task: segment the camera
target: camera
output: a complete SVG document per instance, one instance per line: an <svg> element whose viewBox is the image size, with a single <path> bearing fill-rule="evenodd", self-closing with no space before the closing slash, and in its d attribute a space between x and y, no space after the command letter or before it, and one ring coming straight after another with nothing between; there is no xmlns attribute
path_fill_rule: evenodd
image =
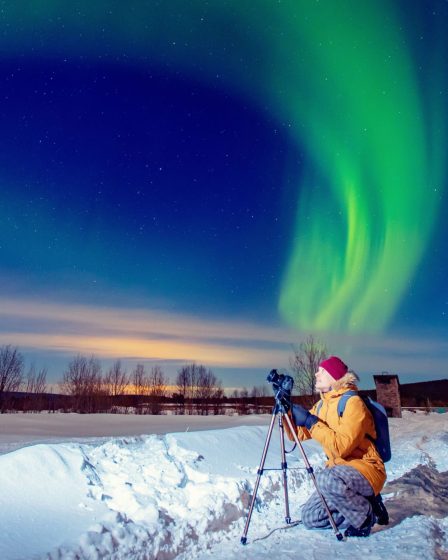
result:
<svg viewBox="0 0 448 560"><path fill-rule="evenodd" d="M273 368L270 372L267 377L267 381L271 383L276 394L276 398L280 400L282 405L288 408L291 406L290 399L294 381L292 377L288 375L279 374L277 370Z"/></svg>

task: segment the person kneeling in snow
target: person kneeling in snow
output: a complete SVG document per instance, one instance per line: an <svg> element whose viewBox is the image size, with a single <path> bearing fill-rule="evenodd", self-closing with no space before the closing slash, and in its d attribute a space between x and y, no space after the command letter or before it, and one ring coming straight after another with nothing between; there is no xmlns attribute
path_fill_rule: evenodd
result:
<svg viewBox="0 0 448 560"><path fill-rule="evenodd" d="M344 393L350 390L357 390L356 381L359 379L355 373L351 372L340 358L333 356L321 362L316 375L316 388L321 394L321 401L315 404L310 411L299 405L294 405L288 413L295 424L299 440L303 441L312 438L321 444L328 458L325 469L316 474L316 480L319 488L326 500L337 526L341 528L346 527L345 535L367 537L376 520L372 505L381 498L379 494L386 480L385 466L372 440L376 437L374 421L371 414L360 397L355 396L347 400L343 415L339 417L337 408L339 400ZM306 528L331 528L327 514L318 493L314 492L302 508L302 522ZM294 439L286 424L286 432L289 438Z"/></svg>

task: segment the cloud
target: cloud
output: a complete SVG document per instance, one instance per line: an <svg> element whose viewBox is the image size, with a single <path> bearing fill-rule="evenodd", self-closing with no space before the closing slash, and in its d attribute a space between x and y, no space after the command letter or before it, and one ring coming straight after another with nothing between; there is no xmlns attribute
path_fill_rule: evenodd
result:
<svg viewBox="0 0 448 560"><path fill-rule="evenodd" d="M211 320L189 315L174 314L163 311L100 307L37 301L29 299L2 299L0 303L0 318L14 327L0 331L0 344L11 343L25 348L67 353L93 353L103 357L111 357L187 361L201 361L211 365L231 367L255 367L274 362L284 363L290 350L290 342L294 335L286 330L261 327L249 323Z"/></svg>
<svg viewBox="0 0 448 560"><path fill-rule="evenodd" d="M23 298L0 299L0 344L12 344L26 350L53 355L94 354L103 359L155 360L174 364L196 361L210 366L228 369L287 367L293 344L305 339L309 333L301 333L282 326L266 326L243 321L216 319L189 314L178 314L156 309L142 309L71 304L39 299ZM446 339L430 334L423 336L398 334L385 336L341 335L332 333L321 335L331 353L340 354L354 370L363 373L373 373L383 371L416 375L422 378L440 378L446 370L445 366L448 356L448 343Z"/></svg>

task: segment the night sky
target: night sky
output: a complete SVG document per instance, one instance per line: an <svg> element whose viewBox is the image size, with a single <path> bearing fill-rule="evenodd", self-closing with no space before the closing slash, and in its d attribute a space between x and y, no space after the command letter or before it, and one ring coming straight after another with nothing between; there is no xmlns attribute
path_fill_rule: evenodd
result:
<svg viewBox="0 0 448 560"><path fill-rule="evenodd" d="M448 24L447 1L272 1L247 2L190 0L166 2L76 2L74 6L55 2L1 3L0 220L0 344L18 345L29 361L48 368L52 382L75 353L94 354L106 365L119 356L130 370L137 361L160 364L173 377L178 365L194 360L212 367L227 387L260 385L271 367L287 367L292 345L313 332L360 374L389 371L399 374L402 382L448 377L447 197L446 186L448 51L444 33Z"/></svg>

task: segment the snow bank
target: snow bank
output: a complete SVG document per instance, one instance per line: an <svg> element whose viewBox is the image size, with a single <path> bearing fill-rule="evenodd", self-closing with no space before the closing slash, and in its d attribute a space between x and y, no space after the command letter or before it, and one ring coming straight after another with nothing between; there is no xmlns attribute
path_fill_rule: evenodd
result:
<svg viewBox="0 0 448 560"><path fill-rule="evenodd" d="M83 456L79 449L58 445L39 445L32 448L2 456L0 463L0 526L2 530L2 537L0 543L0 558L27 558L37 551L52 550L55 542L59 542L62 534L66 540L75 540L79 535L88 530L91 523L91 513L96 505L92 500L87 506L86 497L89 491Z"/></svg>
<svg viewBox="0 0 448 560"><path fill-rule="evenodd" d="M353 539L339 544L331 532L310 532L299 526L276 532L264 539L271 531L284 525L284 502L280 476L276 470L263 473L248 536L249 544L243 548L239 542L267 431L267 426L244 426L229 429L121 438L94 445L69 443L28 447L0 456L0 524L3 536L0 542L0 559L11 560L28 558L67 559L155 559L159 560L195 558L233 559L296 558L306 546L308 558L386 558L393 553L396 559L413 557L440 558L446 547L447 519L430 515L403 519L400 523L373 534L367 539ZM402 419L392 419L393 458L388 469L389 479L397 479L421 463L445 471L448 459L448 415L414 415L409 413ZM313 489L298 452L288 457L291 514L296 520L301 505ZM275 428L265 467L279 467L280 459L279 437ZM304 446L311 463L319 469L325 459L319 446L310 440Z"/></svg>
<svg viewBox="0 0 448 560"><path fill-rule="evenodd" d="M133 436L147 434L164 434L174 432L205 430L234 427L244 425L260 425L269 423L270 415L230 416L224 415L210 416L188 415L135 415L109 414L39 413L0 414L0 454L18 449L25 446L40 443L51 443L73 441L80 443L104 442L112 437L125 436Z"/></svg>

